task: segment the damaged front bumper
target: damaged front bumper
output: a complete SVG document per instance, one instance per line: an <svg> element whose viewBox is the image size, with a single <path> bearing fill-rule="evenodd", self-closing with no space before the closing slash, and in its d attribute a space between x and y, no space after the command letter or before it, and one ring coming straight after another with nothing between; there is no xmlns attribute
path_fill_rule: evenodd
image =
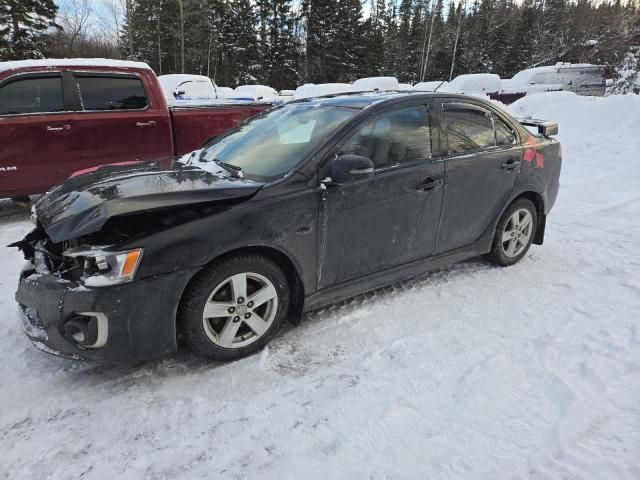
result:
<svg viewBox="0 0 640 480"><path fill-rule="evenodd" d="M193 274L192 270L184 270L111 287L87 288L75 282L61 279L51 274L39 274L27 267L22 273L16 295L24 331L36 347L49 353L73 359L115 362L147 359L168 354L177 350L176 331L176 311L184 288ZM94 337L88 342L86 336Z"/></svg>

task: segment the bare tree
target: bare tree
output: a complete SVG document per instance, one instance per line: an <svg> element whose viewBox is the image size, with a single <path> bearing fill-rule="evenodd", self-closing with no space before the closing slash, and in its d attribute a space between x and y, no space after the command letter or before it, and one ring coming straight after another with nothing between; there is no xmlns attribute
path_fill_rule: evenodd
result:
<svg viewBox="0 0 640 480"><path fill-rule="evenodd" d="M462 0L462 3L460 7L460 13L458 17L455 40L453 48L452 59L449 77L449 81L451 81L455 65L457 50L458 43L460 35L461 28L465 13L466 9L466 0Z"/></svg>
<svg viewBox="0 0 640 480"><path fill-rule="evenodd" d="M177 0L179 8L179 20L180 34L181 56L181 73L185 73L185 43L184 26L185 22L184 17L184 0Z"/></svg>
<svg viewBox="0 0 640 480"><path fill-rule="evenodd" d="M71 55L77 54L82 48L82 41L86 38L91 25L91 20L92 9L90 0L65 0L60 6L58 23L62 26L68 37L68 54Z"/></svg>
<svg viewBox="0 0 640 480"><path fill-rule="evenodd" d="M101 22L104 30L109 33L115 43L119 43L119 40L126 12L126 0L102 0L102 2L106 15L100 17ZM120 49L118 49L117 57L121 59Z"/></svg>
<svg viewBox="0 0 640 480"><path fill-rule="evenodd" d="M434 10L433 6L434 4L434 0L430 1L431 11L431 20L426 48L426 51L424 51L424 40L423 42L424 60L422 63L422 70L420 76L420 82L423 82L425 78L430 54L432 38L433 31L435 20ZM426 24L425 26L425 35L426 33Z"/></svg>
<svg viewBox="0 0 640 480"><path fill-rule="evenodd" d="M126 0L125 7L125 12L127 24L128 51L128 57L131 59L134 59L133 34L132 15L133 11L132 0Z"/></svg>

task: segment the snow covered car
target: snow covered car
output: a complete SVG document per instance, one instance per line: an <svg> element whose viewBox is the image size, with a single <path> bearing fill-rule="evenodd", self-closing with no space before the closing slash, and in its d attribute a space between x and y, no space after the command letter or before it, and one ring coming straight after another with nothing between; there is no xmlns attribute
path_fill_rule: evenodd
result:
<svg viewBox="0 0 640 480"><path fill-rule="evenodd" d="M35 229L16 244L27 258L16 295L26 333L37 347L70 358L114 361L148 358L176 351L180 333L194 351L214 359L228 360L247 355L265 346L287 319L297 324L303 312L480 254L496 265L509 266L520 260L533 243L542 245L546 220L558 193L561 164L561 145L549 136L558 132L556 123L526 120L541 133L531 133L522 124L487 101L461 95L443 94L366 93L300 100L270 110L233 129L202 150L178 159L170 168L152 163L122 166L112 165L67 180L34 203Z"/></svg>

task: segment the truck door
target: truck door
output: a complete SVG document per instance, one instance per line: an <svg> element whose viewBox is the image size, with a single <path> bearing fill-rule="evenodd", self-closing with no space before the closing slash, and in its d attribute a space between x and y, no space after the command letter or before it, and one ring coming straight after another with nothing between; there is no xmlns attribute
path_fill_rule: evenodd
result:
<svg viewBox="0 0 640 480"><path fill-rule="evenodd" d="M78 170L97 165L119 162L156 159L173 155L173 140L169 114L165 104L145 88L142 78L134 74L118 73L73 72L79 96L80 107L74 119L75 154L64 167L66 175Z"/></svg>
<svg viewBox="0 0 640 480"><path fill-rule="evenodd" d="M63 88L62 74L55 72L43 74L26 74L9 77L0 83L0 197L18 197L42 192L59 181L56 165L65 162L70 152L70 137L73 132L73 107L68 94Z"/></svg>

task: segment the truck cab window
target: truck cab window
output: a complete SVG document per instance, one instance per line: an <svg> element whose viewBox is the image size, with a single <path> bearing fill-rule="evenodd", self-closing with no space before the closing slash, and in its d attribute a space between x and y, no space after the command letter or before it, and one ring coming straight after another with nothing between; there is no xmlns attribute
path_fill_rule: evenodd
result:
<svg viewBox="0 0 640 480"><path fill-rule="evenodd" d="M490 112L483 109L477 108L471 106L467 107L463 105L445 105L446 130L448 139L449 154L457 154L469 151L475 151L494 146L496 145L495 133L492 118Z"/></svg>
<svg viewBox="0 0 640 480"><path fill-rule="evenodd" d="M340 154L350 154L363 156L372 160L376 169L380 169L428 158L431 153L431 139L428 109L423 105L397 109L396 110L378 115L364 123L358 130L340 149Z"/></svg>
<svg viewBox="0 0 640 480"><path fill-rule="evenodd" d="M0 89L0 115L8 115L38 113L44 113L64 111L64 105L62 89L62 82L59 76L52 77L35 77L16 80L4 85Z"/></svg>
<svg viewBox="0 0 640 480"><path fill-rule="evenodd" d="M82 102L83 110L88 111L134 110L143 109L148 105L147 97L141 80L137 78L112 76L82 76L76 75L76 79L79 89Z"/></svg>

